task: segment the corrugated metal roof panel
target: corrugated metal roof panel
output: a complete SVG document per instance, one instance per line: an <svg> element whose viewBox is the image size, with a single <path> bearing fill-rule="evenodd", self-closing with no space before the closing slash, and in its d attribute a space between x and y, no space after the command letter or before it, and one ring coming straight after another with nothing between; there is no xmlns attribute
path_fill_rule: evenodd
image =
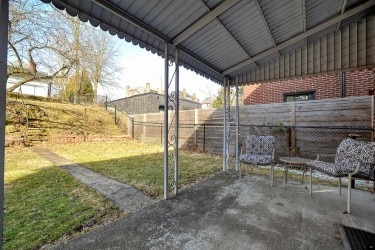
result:
<svg viewBox="0 0 375 250"><path fill-rule="evenodd" d="M263 65L269 62L269 61L273 61L275 58L279 58L279 54L278 53L274 53L257 61L256 62L259 66Z"/></svg>
<svg viewBox="0 0 375 250"><path fill-rule="evenodd" d="M313 35L308 38L307 37L307 42L310 43L314 42L314 41L318 40L328 34L336 31L336 29L337 25L333 25Z"/></svg>
<svg viewBox="0 0 375 250"><path fill-rule="evenodd" d="M275 56L279 56L272 49L275 45L279 45L304 32L303 25L305 17L302 10L303 1L299 0L282 1L258 0L259 5L253 0L234 0L233 4L229 4L218 16L207 20L191 33L178 46L181 50L181 56L180 60L182 65L220 83L223 81L222 71L233 77L257 66L250 57L255 57L258 64L266 64ZM204 17L211 16L210 12L217 8L229 3L222 0L120 0L83 0L79 1L67 0L40 0L44 2L53 2L55 6L74 16L78 15L82 21L89 21L93 26L98 26L123 39L164 57L164 48L165 42L172 43L173 39L193 26ZM305 0L307 30L317 26L334 17L340 15L343 1L311 0ZM363 17L374 13L374 0L348 0L345 12L365 5L367 9L342 21L340 26L346 26L359 20ZM318 40L329 32L333 32L337 24L316 32L306 39L308 43ZM304 38L280 50L280 54L288 53L304 45ZM171 44L170 58L174 57L174 49Z"/></svg>
<svg viewBox="0 0 375 250"><path fill-rule="evenodd" d="M254 1L241 1L241 2L220 16L218 17L223 23L231 32L234 37L240 42L249 55L255 55L273 46L274 46L272 39L265 26L261 16L255 5Z"/></svg>
<svg viewBox="0 0 375 250"><path fill-rule="evenodd" d="M280 1L264 0L259 2L259 3L272 33L274 37L276 44L281 43L294 36L302 32L303 32L303 26L302 3L300 0Z"/></svg>
<svg viewBox="0 0 375 250"><path fill-rule="evenodd" d="M227 65L233 65L239 61L244 60L248 58L248 56L228 32L222 26L217 20L213 20L207 25L195 34L182 43L183 46L194 53L200 55L210 61L214 65L223 71Z"/></svg>
<svg viewBox="0 0 375 250"><path fill-rule="evenodd" d="M339 15L341 12L342 5L342 1L338 1L316 0L306 0L306 25L307 29L308 29L312 28L329 19Z"/></svg>
<svg viewBox="0 0 375 250"><path fill-rule="evenodd" d="M223 0L203 0L203 1L206 5L208 7L211 9L212 9L216 7L222 3L223 2L225 1Z"/></svg>

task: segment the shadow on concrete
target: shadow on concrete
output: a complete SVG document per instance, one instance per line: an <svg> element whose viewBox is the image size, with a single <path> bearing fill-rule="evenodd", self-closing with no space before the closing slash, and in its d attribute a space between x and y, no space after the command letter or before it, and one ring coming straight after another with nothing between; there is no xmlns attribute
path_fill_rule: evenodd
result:
<svg viewBox="0 0 375 250"><path fill-rule="evenodd" d="M57 249L169 249L340 249L344 248L339 231L340 224L361 229L375 233L375 225L372 220L375 216L375 195L364 191L354 190L353 195L352 214L342 214L346 206L346 195L339 195L337 188L318 185L314 185L312 195L305 191L304 185L291 181L284 190L282 180L276 179L274 188L269 186L269 177L250 175L240 180L235 174L224 172L208 179L182 192L176 197L153 204L77 238L59 245Z"/></svg>

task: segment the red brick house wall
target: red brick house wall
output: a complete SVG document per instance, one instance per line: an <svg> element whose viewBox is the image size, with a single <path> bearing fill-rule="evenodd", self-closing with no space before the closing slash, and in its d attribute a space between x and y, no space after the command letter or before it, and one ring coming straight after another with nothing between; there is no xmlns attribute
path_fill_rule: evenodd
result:
<svg viewBox="0 0 375 250"><path fill-rule="evenodd" d="M284 94L315 91L315 100L341 97L340 80L340 73L331 73L329 74L321 75L317 76L276 81L258 83L244 86L244 105L275 103L284 102ZM347 72L344 72L345 80L345 96L360 96L369 95L369 90L375 88L375 68L371 70L367 69Z"/></svg>

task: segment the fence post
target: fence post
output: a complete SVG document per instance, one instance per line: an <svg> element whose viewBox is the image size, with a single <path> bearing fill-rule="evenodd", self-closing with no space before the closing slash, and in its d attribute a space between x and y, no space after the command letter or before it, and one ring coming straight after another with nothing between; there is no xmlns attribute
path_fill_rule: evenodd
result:
<svg viewBox="0 0 375 250"><path fill-rule="evenodd" d="M160 128L160 143L163 144L163 126L161 123Z"/></svg>
<svg viewBox="0 0 375 250"><path fill-rule="evenodd" d="M115 119L115 123L117 126L117 106L116 105L114 106L115 110L115 115L114 113Z"/></svg>
<svg viewBox="0 0 375 250"><path fill-rule="evenodd" d="M135 124L134 119L134 118L131 118L132 130L132 140L134 140L135 134L135 130L134 132L135 126L134 122Z"/></svg>
<svg viewBox="0 0 375 250"><path fill-rule="evenodd" d="M197 128L198 120L198 111L196 108L194 111L194 136L195 134L194 139L195 148L199 147L198 146L198 126Z"/></svg>
<svg viewBox="0 0 375 250"><path fill-rule="evenodd" d="M205 138L206 130L206 126L204 123L203 128L203 152L205 152Z"/></svg>
<svg viewBox="0 0 375 250"><path fill-rule="evenodd" d="M291 156L297 156L298 152L297 153L297 148L296 141L297 143L296 132L296 104L294 100L292 103L291 101L291 128L290 132L291 152Z"/></svg>
<svg viewBox="0 0 375 250"><path fill-rule="evenodd" d="M106 97L105 102L105 109L108 110L108 99L106 94L106 96L105 99Z"/></svg>

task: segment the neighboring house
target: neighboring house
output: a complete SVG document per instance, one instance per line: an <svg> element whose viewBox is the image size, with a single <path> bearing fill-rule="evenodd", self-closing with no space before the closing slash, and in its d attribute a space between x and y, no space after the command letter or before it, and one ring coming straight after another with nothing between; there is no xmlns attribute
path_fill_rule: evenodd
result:
<svg viewBox="0 0 375 250"><path fill-rule="evenodd" d="M127 87L127 97L120 99L112 101L110 105L115 105L118 110L125 112L128 114L133 114L154 113L161 112L165 110L164 99L165 95L160 93L156 90L151 90L149 83L147 83L145 88L139 87L132 89L129 87ZM201 105L195 95L189 95L184 88L183 91L180 91L180 110L200 109ZM174 106L170 101L169 105L169 110L173 110Z"/></svg>
<svg viewBox="0 0 375 250"><path fill-rule="evenodd" d="M276 81L266 81L244 86L244 105L276 103L291 101L319 100L323 99L344 97L351 96L357 96L374 95L375 79L375 68L371 69L365 69L353 71L333 73L307 77L293 78Z"/></svg>
<svg viewBox="0 0 375 250"><path fill-rule="evenodd" d="M126 95L124 96L128 97L142 94L151 92L154 93L159 93L159 89L151 89L150 84L151 83L146 83L146 87L136 87L132 89L128 85L126 88Z"/></svg>
<svg viewBox="0 0 375 250"><path fill-rule="evenodd" d="M211 97L207 97L201 102L202 106L202 109L208 109L212 108L212 101L213 101Z"/></svg>
<svg viewBox="0 0 375 250"><path fill-rule="evenodd" d="M24 84L20 87L16 88L13 92L16 93L20 93L24 94L29 95L44 97L52 97L58 94L59 93L59 89L52 81L48 80L44 81L31 81ZM20 79L12 76L8 78L7 84L7 88L8 88L20 81Z"/></svg>

